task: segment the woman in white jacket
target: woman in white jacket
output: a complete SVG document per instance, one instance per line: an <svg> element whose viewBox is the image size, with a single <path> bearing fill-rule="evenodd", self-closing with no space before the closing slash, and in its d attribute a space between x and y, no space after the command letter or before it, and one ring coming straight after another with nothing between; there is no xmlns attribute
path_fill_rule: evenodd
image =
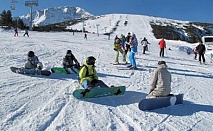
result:
<svg viewBox="0 0 213 131"><path fill-rule="evenodd" d="M158 66L154 71L150 80L150 84L151 88L148 96L146 97L148 98L152 98L168 96L170 94L171 90L171 73L167 70L167 66L165 61L159 61L158 64Z"/></svg>

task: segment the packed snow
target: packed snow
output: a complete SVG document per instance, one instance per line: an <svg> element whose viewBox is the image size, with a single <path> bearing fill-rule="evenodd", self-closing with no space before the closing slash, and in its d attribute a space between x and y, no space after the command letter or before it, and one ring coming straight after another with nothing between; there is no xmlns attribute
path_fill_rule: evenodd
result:
<svg viewBox="0 0 213 131"><path fill-rule="evenodd" d="M88 39L84 39L84 33L77 33L73 34L69 32L29 32L30 37L23 37L24 31L19 31L19 37L13 37L14 31L6 31L0 30L0 68L0 130L5 131L44 131L124 131L192 131L199 131L203 130L207 131L211 131L213 127L213 64L207 56L206 64L200 65L198 60L194 60L194 55L179 50L179 46L187 46L193 49L194 45L179 41L166 40L167 46L164 58L159 57L159 50L158 43L159 39L155 39L151 31L151 27L145 18L143 19L128 15L128 25L119 24L116 30L108 40L108 36L94 33L88 33ZM96 59L96 66L99 78L109 85L113 85L117 86L122 85L126 85L126 91L124 95L95 98L81 100L73 98L72 92L79 87L77 76L71 74L67 75L51 74L50 76L28 75L17 74L10 71L10 66L22 67L26 61L28 51L33 50L44 65L45 70L55 66L62 66L62 59L69 48L82 64L87 57L93 55ZM177 94L184 93L184 104L149 111L141 111L138 107L138 103L145 98L150 88L149 83L150 75L157 66L158 60L165 60L172 75L172 93ZM142 48L140 44L139 45L136 57L137 66L145 70L118 70L118 67L126 67L126 65L112 65L115 57L115 52L113 49L113 40L116 35L125 34L134 31L140 43L142 37L146 37L150 43L149 50L146 54L142 54ZM99 24L105 24L109 27L110 21L103 22ZM119 21L125 21L127 17L121 17Z"/></svg>

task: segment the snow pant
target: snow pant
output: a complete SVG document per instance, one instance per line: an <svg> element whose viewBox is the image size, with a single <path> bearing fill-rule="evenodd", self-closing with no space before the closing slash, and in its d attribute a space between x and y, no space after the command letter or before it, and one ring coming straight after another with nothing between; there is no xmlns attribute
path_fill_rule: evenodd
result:
<svg viewBox="0 0 213 131"><path fill-rule="evenodd" d="M147 52L148 47L147 46L143 46L143 53L144 55L146 50Z"/></svg>
<svg viewBox="0 0 213 131"><path fill-rule="evenodd" d="M197 58L197 53L194 53L195 56L194 57L195 61Z"/></svg>
<svg viewBox="0 0 213 131"><path fill-rule="evenodd" d="M164 57L164 48L160 48L160 55L159 53L160 57Z"/></svg>
<svg viewBox="0 0 213 131"><path fill-rule="evenodd" d="M119 57L119 53L121 53L123 58L122 61L125 62L126 62L126 55L125 51L124 51L121 49L117 49L116 51L115 62L119 62L118 57Z"/></svg>
<svg viewBox="0 0 213 131"><path fill-rule="evenodd" d="M199 53L199 62L201 62L201 57L203 61L204 64L205 62L205 60L204 53Z"/></svg>
<svg viewBox="0 0 213 131"><path fill-rule="evenodd" d="M84 80L81 85L82 85L83 88L86 89L90 87L94 87L94 88L98 87L105 88L109 88L103 81L99 80L97 81L99 82L94 85L95 84L91 84L91 82L87 80Z"/></svg>
<svg viewBox="0 0 213 131"><path fill-rule="evenodd" d="M29 37L28 33L25 33L23 36L27 35Z"/></svg>
<svg viewBox="0 0 213 131"><path fill-rule="evenodd" d="M150 98L163 97L167 96L171 93L169 92L161 92L154 90L153 91L149 93L146 97L146 98Z"/></svg>
<svg viewBox="0 0 213 131"><path fill-rule="evenodd" d="M131 66L136 67L135 54L136 53L131 51L129 56L130 64Z"/></svg>
<svg viewBox="0 0 213 131"><path fill-rule="evenodd" d="M40 62L36 65L29 63L31 62L26 62L28 63L25 63L25 68L28 69L37 69L37 68L41 70L43 67L42 63Z"/></svg>

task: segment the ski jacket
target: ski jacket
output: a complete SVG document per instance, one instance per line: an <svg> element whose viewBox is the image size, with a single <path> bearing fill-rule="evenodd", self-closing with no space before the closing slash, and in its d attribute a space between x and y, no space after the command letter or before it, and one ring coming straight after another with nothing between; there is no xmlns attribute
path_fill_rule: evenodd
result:
<svg viewBox="0 0 213 131"><path fill-rule="evenodd" d="M148 45L148 41L146 40L142 40L141 43L142 46L144 47Z"/></svg>
<svg viewBox="0 0 213 131"><path fill-rule="evenodd" d="M39 60L37 56L35 56L32 58L28 57L27 62L31 63L33 65L31 66L37 67L37 65L39 62Z"/></svg>
<svg viewBox="0 0 213 131"><path fill-rule="evenodd" d="M74 66L80 66L79 63L73 54L71 56L67 56L67 54L63 59L63 67L68 68L70 68ZM74 63L75 61L75 65Z"/></svg>
<svg viewBox="0 0 213 131"><path fill-rule="evenodd" d="M154 71L151 77L150 82L151 90L153 90L154 94L157 96L166 96L170 94L171 90L171 75L169 71L167 69L167 65L163 64L159 65L158 66Z"/></svg>
<svg viewBox="0 0 213 131"><path fill-rule="evenodd" d="M200 54L204 54L206 50L205 45L203 45L202 43L200 44L196 47L197 52Z"/></svg>
<svg viewBox="0 0 213 131"><path fill-rule="evenodd" d="M138 42L136 37L134 33L130 38L130 47L132 52L134 53L138 52L137 51Z"/></svg>
<svg viewBox="0 0 213 131"><path fill-rule="evenodd" d="M93 79L99 80L98 79L97 72L94 65L88 65L86 62L85 60L84 65L80 70L79 72L80 84L84 83L82 82L86 80L87 80L91 82Z"/></svg>
<svg viewBox="0 0 213 131"><path fill-rule="evenodd" d="M121 41L118 37L116 40L115 38L114 45L114 49L118 49L117 50L121 49L122 45L121 46Z"/></svg>
<svg viewBox="0 0 213 131"><path fill-rule="evenodd" d="M164 39L160 40L158 44L159 44L160 48L166 48L166 43Z"/></svg>

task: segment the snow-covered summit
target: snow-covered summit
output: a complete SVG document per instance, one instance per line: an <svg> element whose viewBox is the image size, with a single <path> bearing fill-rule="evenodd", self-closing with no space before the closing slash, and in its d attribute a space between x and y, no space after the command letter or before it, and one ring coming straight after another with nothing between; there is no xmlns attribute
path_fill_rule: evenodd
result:
<svg viewBox="0 0 213 131"><path fill-rule="evenodd" d="M58 23L66 21L71 21L69 20L84 18L93 16L93 15L87 12L83 9L79 7L64 6L62 7L47 8L43 10L37 10L33 12L33 25L36 26L40 26L52 24ZM24 22L25 24L29 25L30 14L29 13L26 15L20 16L20 17Z"/></svg>

